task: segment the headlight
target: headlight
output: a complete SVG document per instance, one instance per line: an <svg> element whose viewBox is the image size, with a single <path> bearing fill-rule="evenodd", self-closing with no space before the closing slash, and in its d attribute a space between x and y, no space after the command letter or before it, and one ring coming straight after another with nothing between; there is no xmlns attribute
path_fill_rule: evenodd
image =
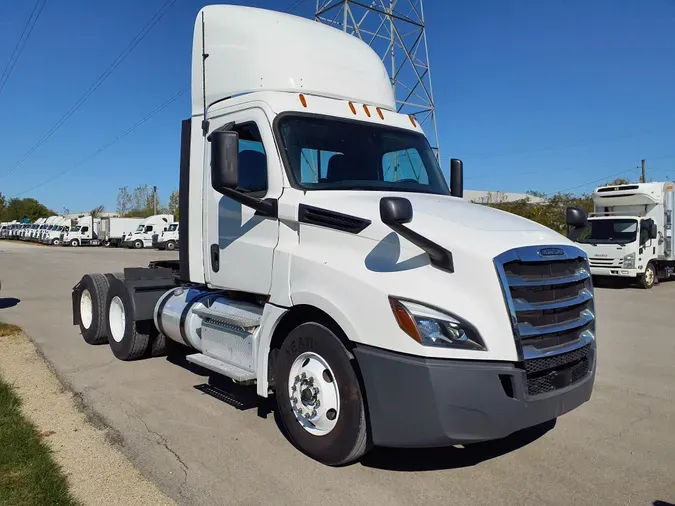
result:
<svg viewBox="0 0 675 506"><path fill-rule="evenodd" d="M635 252L634 252L624 256L623 262L623 266L621 266L625 269L631 269L635 268Z"/></svg>
<svg viewBox="0 0 675 506"><path fill-rule="evenodd" d="M400 327L411 337L424 346L450 348L486 351L487 349L477 330L470 324L456 317L419 303L396 299L390 297L391 308Z"/></svg>

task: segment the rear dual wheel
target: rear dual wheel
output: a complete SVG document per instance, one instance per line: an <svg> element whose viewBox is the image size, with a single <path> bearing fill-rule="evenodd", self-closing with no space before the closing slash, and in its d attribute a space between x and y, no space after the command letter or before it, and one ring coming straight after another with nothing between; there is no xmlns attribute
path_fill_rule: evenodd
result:
<svg viewBox="0 0 675 506"><path fill-rule="evenodd" d="M166 338L156 330L152 321L135 321L133 301L131 295L122 281L118 280L113 280L108 291L105 305L108 342L114 355L119 359L125 361L135 360L149 356L158 356L164 354L166 350Z"/></svg>
<svg viewBox="0 0 675 506"><path fill-rule="evenodd" d="M96 273L94 274L86 274L79 283L80 287L77 293L75 302L79 310L79 325L81 333L86 343L94 345L107 343L107 333L105 313L104 311L108 292L110 284L110 277L117 279L123 279L123 274L117 273L107 275Z"/></svg>

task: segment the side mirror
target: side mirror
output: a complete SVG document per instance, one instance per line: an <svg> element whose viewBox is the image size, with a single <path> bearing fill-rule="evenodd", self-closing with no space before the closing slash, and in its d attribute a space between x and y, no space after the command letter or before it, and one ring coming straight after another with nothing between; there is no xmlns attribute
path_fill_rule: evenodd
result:
<svg viewBox="0 0 675 506"><path fill-rule="evenodd" d="M658 236L658 231L656 223L653 220L649 219L641 221L641 229L647 230L646 231L649 239L656 239Z"/></svg>
<svg viewBox="0 0 675 506"><path fill-rule="evenodd" d="M588 223L587 215L583 209L574 207L568 207L566 210L566 214L567 234L568 238L574 241L581 235L581 233Z"/></svg>
<svg viewBox="0 0 675 506"><path fill-rule="evenodd" d="M463 163L461 160L452 158L450 162L450 186L451 190L450 192L451 196L462 198L463 196Z"/></svg>
<svg viewBox="0 0 675 506"><path fill-rule="evenodd" d="M238 152L239 136L237 132L230 130L215 130L206 138L211 144L211 184L214 190L223 193L225 189L235 190L238 185Z"/></svg>
<svg viewBox="0 0 675 506"><path fill-rule="evenodd" d="M411 222L413 217L413 210L411 202L408 199L400 197L385 197L380 200L380 213L381 219L386 225L405 224Z"/></svg>

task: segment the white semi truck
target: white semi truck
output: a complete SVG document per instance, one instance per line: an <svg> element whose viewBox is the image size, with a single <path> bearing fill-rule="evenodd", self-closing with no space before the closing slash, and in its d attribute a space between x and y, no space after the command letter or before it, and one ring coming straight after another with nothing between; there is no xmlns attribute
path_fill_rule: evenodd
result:
<svg viewBox="0 0 675 506"><path fill-rule="evenodd" d="M182 125L180 176L180 248L178 261L159 261L119 273L84 275L72 291L73 320L88 343L108 343L117 359L132 360L162 352L166 338L195 349L186 359L241 384L254 384L260 398L273 396L290 441L309 456L331 466L358 460L371 446L430 447L491 440L546 422L582 405L592 396L596 365L594 293L585 252L565 237L523 218L462 200L462 161L453 160L449 188L428 142L415 118L397 112L390 80L378 54L357 38L314 21L272 11L220 5L201 8L195 23L192 63L192 111ZM585 213L569 208L568 225L577 228L585 225Z"/></svg>
<svg viewBox="0 0 675 506"><path fill-rule="evenodd" d="M152 246L160 250L165 250L172 251L179 247L179 223L171 223L166 230L157 233L152 236Z"/></svg>
<svg viewBox="0 0 675 506"><path fill-rule="evenodd" d="M98 237L99 228L101 219L90 216L85 216L77 219L76 224L67 231L62 232L59 243L63 246L70 246L74 247L81 246L99 246L100 244Z"/></svg>
<svg viewBox="0 0 675 506"><path fill-rule="evenodd" d="M126 237L129 233L133 233L142 222L144 218L112 217L102 217L99 232L99 239L104 246L110 246L117 247L121 246Z"/></svg>
<svg viewBox="0 0 675 506"><path fill-rule="evenodd" d="M154 234L163 232L174 220L173 215L167 214L160 214L148 217L142 220L134 230L127 234L123 241L123 245L129 248L139 249L152 247L152 239Z"/></svg>
<svg viewBox="0 0 675 506"><path fill-rule="evenodd" d="M592 194L594 209L588 220L588 226L576 240L588 255L592 275L599 277L615 277L637 279L644 288L650 289L660 279L668 279L675 268L675 251L673 247L673 212L675 208L675 183L669 181L598 187Z"/></svg>
<svg viewBox="0 0 675 506"><path fill-rule="evenodd" d="M46 232L42 240L43 243L52 245L57 246L61 244L61 237L66 235L69 231L72 224L72 220L64 217L60 217Z"/></svg>

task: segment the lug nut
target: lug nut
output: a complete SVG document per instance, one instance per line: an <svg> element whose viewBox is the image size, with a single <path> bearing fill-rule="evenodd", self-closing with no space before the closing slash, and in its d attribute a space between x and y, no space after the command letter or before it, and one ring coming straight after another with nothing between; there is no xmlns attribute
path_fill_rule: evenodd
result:
<svg viewBox="0 0 675 506"><path fill-rule="evenodd" d="M313 385L314 381L314 378L312 377L311 376L308 380L309 385Z"/></svg>
<svg viewBox="0 0 675 506"><path fill-rule="evenodd" d="M294 392L297 390L296 385L292 385L291 391L292 390Z"/></svg>
<svg viewBox="0 0 675 506"><path fill-rule="evenodd" d="M313 390L314 395L318 395L319 393L319 389L316 387L314 387Z"/></svg>
<svg viewBox="0 0 675 506"><path fill-rule="evenodd" d="M318 416L317 415L317 411L314 409L312 412L311 416L314 417Z"/></svg>
<svg viewBox="0 0 675 506"><path fill-rule="evenodd" d="M301 376L301 379L304 379L302 380L306 379L306 374L304 371Z"/></svg>
<svg viewBox="0 0 675 506"><path fill-rule="evenodd" d="M298 374L297 376L296 374L295 379L296 382L300 380L300 376Z"/></svg>
<svg viewBox="0 0 675 506"><path fill-rule="evenodd" d="M309 419L310 418L310 414L309 413L305 413L304 415L305 419Z"/></svg>
<svg viewBox="0 0 675 506"><path fill-rule="evenodd" d="M317 407L320 407L321 403L320 404L320 400L317 399L315 403L316 408Z"/></svg>
<svg viewBox="0 0 675 506"><path fill-rule="evenodd" d="M294 398L293 396L292 401L295 405L298 401L299 400L295 397Z"/></svg>

